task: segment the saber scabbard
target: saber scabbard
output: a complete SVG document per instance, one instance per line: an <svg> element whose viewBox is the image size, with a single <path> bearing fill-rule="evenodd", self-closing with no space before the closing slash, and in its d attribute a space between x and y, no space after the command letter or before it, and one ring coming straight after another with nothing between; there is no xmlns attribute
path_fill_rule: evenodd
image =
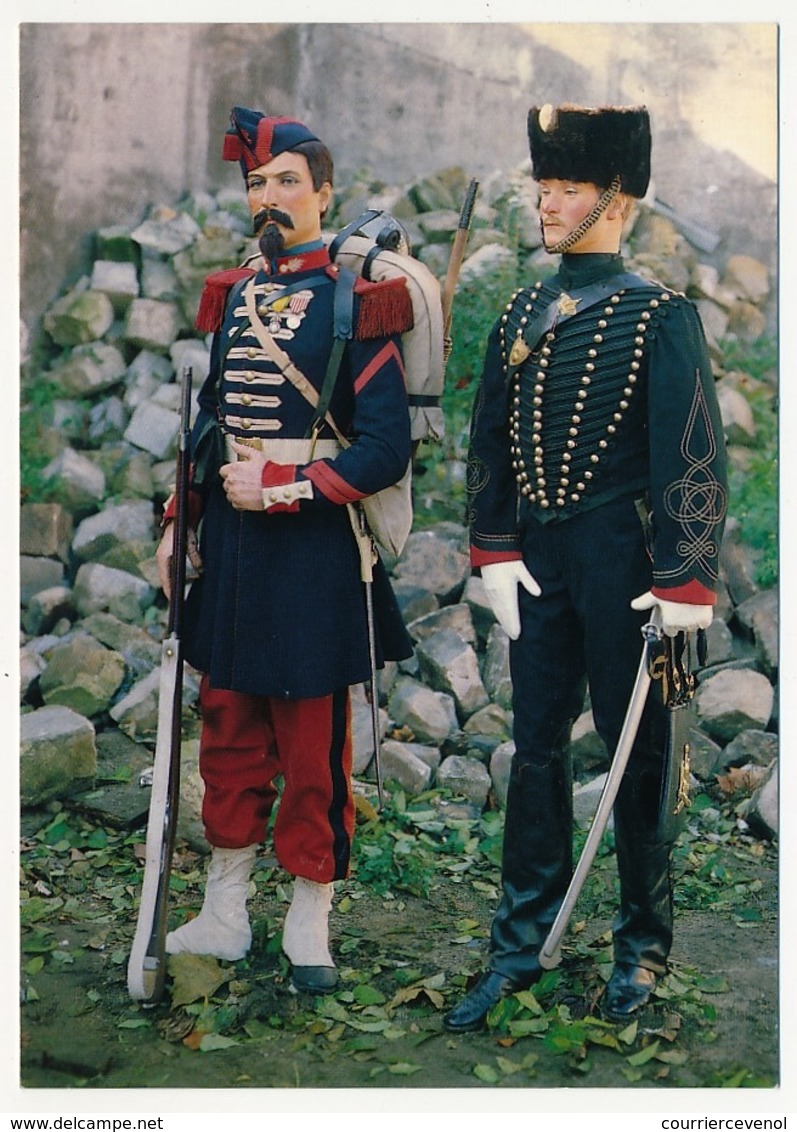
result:
<svg viewBox="0 0 797 1132"><path fill-rule="evenodd" d="M650 621L641 628L644 642L636 678L615 752L586 841L561 906L537 958L543 969L554 969L561 960L561 942L608 822L635 741L651 682L650 655L652 644L660 639L660 609L655 605Z"/></svg>

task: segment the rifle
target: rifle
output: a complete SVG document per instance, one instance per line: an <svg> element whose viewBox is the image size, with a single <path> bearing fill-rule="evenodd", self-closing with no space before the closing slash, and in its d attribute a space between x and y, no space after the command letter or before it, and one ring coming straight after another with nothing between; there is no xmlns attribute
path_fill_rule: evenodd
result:
<svg viewBox="0 0 797 1132"><path fill-rule="evenodd" d="M561 960L560 944L607 824L627 765L640 723L651 681L651 660L654 644L661 638L661 614L658 606L654 606L651 618L641 629L644 641L636 678L615 752L586 841L561 906L537 957L541 967L545 969L555 968Z"/></svg>
<svg viewBox="0 0 797 1132"><path fill-rule="evenodd" d="M450 335L454 292L461 267L468 238L472 215L479 184L478 179L472 179L467 190L453 243L446 276L442 290L442 302L444 325L444 342L450 342Z"/></svg>
<svg viewBox="0 0 797 1132"><path fill-rule="evenodd" d="M162 643L157 734L146 842L144 873L137 925L128 965L128 992L133 999L147 1003L155 1003L163 993L166 970L165 942L167 925L169 885L178 814L180 775L180 755L183 671L181 637L186 571L189 470L189 427L191 407L192 368L187 364L182 371L181 417L177 461L173 552L170 565L171 579L167 631Z"/></svg>

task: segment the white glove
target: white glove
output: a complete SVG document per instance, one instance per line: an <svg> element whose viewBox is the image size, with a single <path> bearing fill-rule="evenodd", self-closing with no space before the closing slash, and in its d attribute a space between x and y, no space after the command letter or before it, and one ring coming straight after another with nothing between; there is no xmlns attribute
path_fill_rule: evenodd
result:
<svg viewBox="0 0 797 1132"><path fill-rule="evenodd" d="M498 622L512 640L517 640L521 632L519 605L518 585L522 585L532 596L539 596L542 590L521 560L513 560L489 564L481 567L481 574L488 602Z"/></svg>
<svg viewBox="0 0 797 1132"><path fill-rule="evenodd" d="M680 632L690 632L708 628L713 619L713 607L709 605L699 605L668 601L654 596L650 591L632 600L631 607L638 611L648 610L658 605L661 611L662 631L667 636L675 636Z"/></svg>

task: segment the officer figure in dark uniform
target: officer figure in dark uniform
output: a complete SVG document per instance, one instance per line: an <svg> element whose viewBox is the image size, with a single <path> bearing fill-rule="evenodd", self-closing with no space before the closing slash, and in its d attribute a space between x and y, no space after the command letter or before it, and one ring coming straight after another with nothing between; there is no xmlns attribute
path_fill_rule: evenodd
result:
<svg viewBox="0 0 797 1132"><path fill-rule="evenodd" d="M357 502L401 479L410 459L410 434L400 335L412 325L411 300L403 279L381 283L356 282L348 301L352 326L340 359L332 362L333 318L340 276L322 241L321 222L332 197L333 163L327 148L299 121L235 107L224 143L224 158L240 164L261 253L241 267L208 278L196 325L213 333L209 375L199 395L200 411L192 435L191 527L200 529L201 576L191 587L185 610L185 659L202 673L200 769L204 784L203 821L212 852L201 914L167 935L167 952L205 953L228 959L242 958L252 943L246 901L250 872L276 801L278 775L283 785L273 831L274 850L282 866L296 879L282 937L296 989L322 993L335 987L337 974L328 944L328 918L335 881L348 875L354 823L349 686L370 679L370 649L358 537ZM384 570L377 561L372 584L378 660L407 658L412 648ZM173 540L172 506L158 554L165 588ZM317 404L328 371L338 371L328 412L319 416ZM341 447L329 417L350 444Z"/></svg>
<svg viewBox="0 0 797 1132"><path fill-rule="evenodd" d="M616 747L639 663L643 625L658 604L665 635L698 630L711 622L726 501L723 433L704 334L694 306L681 295L626 272L618 248L632 198L643 198L649 182L651 139L645 107L545 107L531 109L528 124L533 176L539 185L541 230L546 251L563 255L556 275L514 294L492 330L473 411L468 480L472 565L480 570L490 606L509 636L514 698L514 754L508 791L503 856L502 898L492 924L489 967L466 997L444 1017L445 1028L457 1032L479 1028L501 995L537 982L542 972L537 957L566 892L572 871L572 776L568 750L572 724L582 710L587 684L597 730L611 752ZM667 719L660 697L650 694L613 813L621 904L614 926L614 967L602 1005L615 1021L630 1017L646 1002L666 967L672 939L671 842L657 832Z"/></svg>

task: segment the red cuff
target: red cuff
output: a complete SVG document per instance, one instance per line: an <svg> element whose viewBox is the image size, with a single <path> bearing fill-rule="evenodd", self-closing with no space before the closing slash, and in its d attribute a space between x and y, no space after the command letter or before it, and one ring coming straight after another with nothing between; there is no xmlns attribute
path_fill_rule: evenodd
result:
<svg viewBox="0 0 797 1132"><path fill-rule="evenodd" d="M263 467L261 475L261 484L264 488L276 486L280 486L294 482L296 478L296 465L281 464L273 461L266 461Z"/></svg>
<svg viewBox="0 0 797 1132"><path fill-rule="evenodd" d="M667 588L654 586L650 588L653 596L662 600L693 605L715 605L717 601L717 596L715 592L709 589L695 579L685 585L672 588Z"/></svg>
<svg viewBox="0 0 797 1132"><path fill-rule="evenodd" d="M496 551L486 551L472 545L470 546L470 556L471 568L476 569L491 564L510 561L517 561L522 560L522 553L518 550Z"/></svg>
<svg viewBox="0 0 797 1132"><path fill-rule="evenodd" d="M296 464L282 464L267 460L263 467L261 475L261 485L265 489L294 484L296 480ZM298 499L291 503L266 503L264 494L265 509L270 513L281 512L298 512L301 503Z"/></svg>

